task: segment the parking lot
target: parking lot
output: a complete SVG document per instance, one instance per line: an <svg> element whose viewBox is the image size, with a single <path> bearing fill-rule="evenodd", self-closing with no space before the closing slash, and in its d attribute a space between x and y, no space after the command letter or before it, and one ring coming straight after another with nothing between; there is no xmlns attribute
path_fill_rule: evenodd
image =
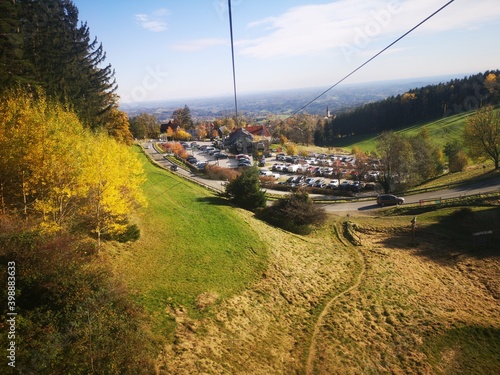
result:
<svg viewBox="0 0 500 375"><path fill-rule="evenodd" d="M294 158L280 154L273 154L265 160L265 165L260 167L261 176L274 177L277 183L291 187L303 186L312 188L350 191L354 193L367 192L373 192L376 185L372 182L353 181L353 177L348 170L353 168L354 158L350 156L318 155L318 157L300 158ZM197 142L190 143L184 142L184 146L189 155L188 161L202 170L207 165L215 165L226 168L234 168L250 166L255 162L251 155L233 155L215 148L212 142ZM377 175L372 171L368 178L374 180Z"/></svg>

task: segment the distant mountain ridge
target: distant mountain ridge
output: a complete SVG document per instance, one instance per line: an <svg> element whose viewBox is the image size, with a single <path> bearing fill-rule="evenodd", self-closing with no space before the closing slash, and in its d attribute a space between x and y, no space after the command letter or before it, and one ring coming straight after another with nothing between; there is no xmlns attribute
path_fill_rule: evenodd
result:
<svg viewBox="0 0 500 375"><path fill-rule="evenodd" d="M367 103L382 100L394 95L402 94L409 90L427 85L440 83L455 78L456 74L447 76L416 78L400 80L339 85L306 108L304 112L309 114L318 115L326 114L327 108L333 113L342 112ZM293 89L251 93L243 93L238 95L238 106L239 114L255 118L263 118L270 114L277 115L289 115L296 111L329 87L316 87L312 88ZM155 114L160 122L169 119L174 111L187 105L190 109L194 120L210 119L234 115L234 96L221 96L219 97L172 100L121 104L120 109L126 112L132 117L141 113Z"/></svg>

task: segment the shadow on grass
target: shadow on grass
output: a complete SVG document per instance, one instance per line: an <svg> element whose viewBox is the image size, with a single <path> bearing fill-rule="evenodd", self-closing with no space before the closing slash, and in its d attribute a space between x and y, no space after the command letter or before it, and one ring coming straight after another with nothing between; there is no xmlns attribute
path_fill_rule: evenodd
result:
<svg viewBox="0 0 500 375"><path fill-rule="evenodd" d="M383 242L385 246L393 248L411 249L416 250L416 254L446 266L455 256L464 255L477 258L500 257L500 207L492 207L492 208L476 211L466 208L457 209L450 214L441 217L437 223L425 226L417 226L413 238L410 222L407 227L401 228L389 236Z"/></svg>
<svg viewBox="0 0 500 375"><path fill-rule="evenodd" d="M471 374L498 374L500 367L500 330L494 327L464 326L450 329L442 333L428 337L423 344L424 351L428 354L429 360L438 373ZM454 354L450 358L450 353Z"/></svg>
<svg viewBox="0 0 500 375"><path fill-rule="evenodd" d="M197 201L203 203L220 206L231 206L231 205L230 201L220 196L208 196L210 197L206 197L198 198Z"/></svg>

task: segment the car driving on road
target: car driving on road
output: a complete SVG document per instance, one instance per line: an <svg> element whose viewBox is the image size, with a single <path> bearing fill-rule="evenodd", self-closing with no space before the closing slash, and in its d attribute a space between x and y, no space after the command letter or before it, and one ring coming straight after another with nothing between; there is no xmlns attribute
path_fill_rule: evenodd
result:
<svg viewBox="0 0 500 375"><path fill-rule="evenodd" d="M377 197L377 203L379 206L394 205L400 205L404 203L404 198L395 196L396 195L388 194L382 194Z"/></svg>

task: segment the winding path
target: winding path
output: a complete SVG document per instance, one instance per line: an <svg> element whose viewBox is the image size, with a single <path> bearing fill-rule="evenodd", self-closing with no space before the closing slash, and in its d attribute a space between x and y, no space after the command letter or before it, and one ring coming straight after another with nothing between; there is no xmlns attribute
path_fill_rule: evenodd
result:
<svg viewBox="0 0 500 375"><path fill-rule="evenodd" d="M310 375L313 374L314 366L313 362L316 356L316 339L320 329L323 324L324 318L329 311L334 302L339 298L359 287L366 269L366 263L364 258L361 252L357 250L358 257L360 262L362 266L361 270L357 276L355 282L350 287L334 296L325 306L318 318L314 327L311 339L311 343L308 351L308 355L305 367L305 371L306 375ZM348 244L342 237L342 231L336 226L337 235L339 239L345 247L350 247L355 248L354 245Z"/></svg>

